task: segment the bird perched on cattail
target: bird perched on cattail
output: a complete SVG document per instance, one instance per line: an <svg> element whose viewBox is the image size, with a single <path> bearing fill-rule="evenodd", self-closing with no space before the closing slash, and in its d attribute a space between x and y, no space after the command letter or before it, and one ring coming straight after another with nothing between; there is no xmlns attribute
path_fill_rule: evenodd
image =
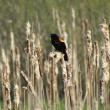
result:
<svg viewBox="0 0 110 110"><path fill-rule="evenodd" d="M53 45L56 50L57 51L58 51L64 54L64 60L67 61L68 61L68 56L66 51L67 49L64 41L64 37L62 37L56 34L50 34L51 40L52 45Z"/></svg>

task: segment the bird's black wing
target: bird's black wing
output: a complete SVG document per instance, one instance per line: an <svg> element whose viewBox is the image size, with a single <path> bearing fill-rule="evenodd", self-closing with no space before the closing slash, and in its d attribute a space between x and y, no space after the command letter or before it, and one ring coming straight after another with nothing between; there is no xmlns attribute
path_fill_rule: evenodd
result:
<svg viewBox="0 0 110 110"><path fill-rule="evenodd" d="M57 50L64 53L65 49L66 51L66 46L64 42L54 42L52 43L56 50Z"/></svg>

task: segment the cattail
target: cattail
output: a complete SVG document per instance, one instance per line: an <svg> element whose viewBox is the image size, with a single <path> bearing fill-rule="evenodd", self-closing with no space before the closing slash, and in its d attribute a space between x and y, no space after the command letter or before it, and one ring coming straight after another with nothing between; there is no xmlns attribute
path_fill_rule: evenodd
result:
<svg viewBox="0 0 110 110"><path fill-rule="evenodd" d="M94 74L93 72L94 76L93 77L93 91L94 97L93 95L94 101L93 103L94 107L93 109L95 110L98 110L98 103L99 99L98 101L99 97L98 99L99 94L98 96L99 90L99 76L98 72L99 66L99 50L98 43L96 40L93 44L93 52L92 53L93 63L92 63L94 68L93 69Z"/></svg>
<svg viewBox="0 0 110 110"><path fill-rule="evenodd" d="M24 110L26 109L26 104L25 99L26 101L26 95L27 87L23 86L22 89L23 87L23 94L24 98L23 96L24 105L24 107L23 105Z"/></svg>
<svg viewBox="0 0 110 110"><path fill-rule="evenodd" d="M2 70L2 82L3 96L4 106L4 110L8 110L6 109L11 110L11 102L10 89L10 78L9 80L10 71L8 59L6 56L4 49L2 47L2 56L3 60L2 58L3 63Z"/></svg>
<svg viewBox="0 0 110 110"><path fill-rule="evenodd" d="M81 108L81 104L80 99L81 101L82 97L81 91L79 87L79 81L80 83L79 79L80 77L79 76L81 75L77 75L82 73L79 73L78 61L77 56L77 47L76 40L74 37L73 43L73 47L71 47L71 55L73 56L71 60L72 60L72 69L71 67L72 73L71 71L72 75L72 77L73 81L72 79L73 83L73 88L75 96L70 96L73 97L73 108L76 109L80 109Z"/></svg>
<svg viewBox="0 0 110 110"><path fill-rule="evenodd" d="M10 34L11 40L11 52L12 58L13 70L13 74L15 71L14 63L15 61L15 43L14 38L14 34L11 30ZM14 78L14 75L13 76Z"/></svg>
<svg viewBox="0 0 110 110"><path fill-rule="evenodd" d="M55 63L58 63L59 60L63 58L63 54L59 52L50 52L49 57L50 58L54 59Z"/></svg>
<svg viewBox="0 0 110 110"><path fill-rule="evenodd" d="M31 28L31 26L29 21L27 22L27 24L26 24L26 48L25 47L26 59L25 60L26 60L26 71L27 71L27 77L26 78L27 78L27 80L30 80L32 78L30 77L30 59L31 57L30 56L31 56L31 42L30 42L30 34L31 34L31 29L30 28ZM28 107L27 108L30 109L30 106L32 101L29 100L33 98L30 96L30 94L28 93L28 95L27 95L27 103L28 103ZM29 83L27 87L29 92ZM25 74L24 74L24 78L25 78ZM28 78L30 78L28 79ZM23 76L23 75L22 75ZM26 80L26 79L25 80ZM30 97L31 97L31 98ZM30 98L30 99L29 99Z"/></svg>
<svg viewBox="0 0 110 110"><path fill-rule="evenodd" d="M63 55L59 52L53 52L52 54L52 51L49 55L50 65L51 63L49 76L50 80L49 78L50 82L49 89L49 101L50 109L56 110L57 108L58 97L57 82L57 77L58 73L57 68L57 64L63 57Z"/></svg>
<svg viewBox="0 0 110 110"><path fill-rule="evenodd" d="M63 54L59 52L50 52L49 55L49 59L52 60L53 59L55 63L55 69L54 67L55 71L55 74L58 74L58 69L56 64L63 58Z"/></svg>
<svg viewBox="0 0 110 110"><path fill-rule="evenodd" d="M105 21L101 24L100 25L100 29L102 33L103 37L103 46L105 46L105 48L107 55L107 56L110 61L110 45L109 32L109 27L107 23L106 24L106 20L103 20Z"/></svg>
<svg viewBox="0 0 110 110"><path fill-rule="evenodd" d="M25 50L26 50L26 53L30 55L31 53L31 51L30 44L31 46L29 36L26 40L26 46L27 46Z"/></svg>
<svg viewBox="0 0 110 110"><path fill-rule="evenodd" d="M14 34L11 30L10 34L11 40L11 49L12 51L15 47L14 36Z"/></svg>
<svg viewBox="0 0 110 110"><path fill-rule="evenodd" d="M86 83L87 85L85 86L87 86L86 90L88 94L87 101L87 109L92 110L94 105L93 104L93 84L92 84L94 76L93 74L93 70L92 57L92 49L93 51L92 43L91 34L91 30L87 30L86 37L86 44L87 58L87 75L86 79L87 77L86 81L87 79Z"/></svg>
<svg viewBox="0 0 110 110"><path fill-rule="evenodd" d="M35 33L32 33L31 43L31 47L32 55L34 55L35 47L36 47L35 44L35 36L36 38Z"/></svg>
<svg viewBox="0 0 110 110"><path fill-rule="evenodd" d="M3 63L6 63L7 62L6 53L5 55L5 51L2 47L1 54L2 52L2 57Z"/></svg>
<svg viewBox="0 0 110 110"><path fill-rule="evenodd" d="M11 57L12 69L12 75L13 79L15 79L15 43L14 38L14 34L11 30L10 34L11 42L11 49L10 47L11 51ZM14 82L14 80L12 80L13 84Z"/></svg>
<svg viewBox="0 0 110 110"><path fill-rule="evenodd" d="M70 9L72 10L72 21L73 19L72 23L72 27L74 30L75 26L75 16L76 18L75 13L75 9L74 8Z"/></svg>
<svg viewBox="0 0 110 110"><path fill-rule="evenodd" d="M19 88L20 89L19 85L20 87L20 56L19 49L15 47L14 34L13 32L10 33L11 41L11 50L12 54L11 52L12 56L12 65L13 75L12 73L13 80L12 80L14 85L13 92L14 96L13 103L14 106L13 107L14 110L17 110L19 105L20 93L19 95L20 91ZM19 93L18 91L19 90Z"/></svg>
<svg viewBox="0 0 110 110"><path fill-rule="evenodd" d="M26 32L27 38L30 36L31 32L30 27L31 29L31 25L29 21L28 21L26 25Z"/></svg>
<svg viewBox="0 0 110 110"><path fill-rule="evenodd" d="M47 75L49 73L49 69L51 65L50 64L47 59L46 61L45 59L44 64L44 71Z"/></svg>
<svg viewBox="0 0 110 110"><path fill-rule="evenodd" d="M39 34L37 34L37 39L35 41L36 48L35 51L38 57L39 63L42 55L42 48L40 40L41 42L41 38Z"/></svg>
<svg viewBox="0 0 110 110"><path fill-rule="evenodd" d="M37 35L37 39L35 39L35 48L34 53L35 61L34 68L35 82L35 90L37 94L37 98L34 100L38 100L38 103L36 103L37 108L39 108L43 109L43 104L42 104L44 100L43 97L44 97L43 84L43 78L42 80L43 76L42 63L42 49L40 39L41 37L39 33Z"/></svg>
<svg viewBox="0 0 110 110"><path fill-rule="evenodd" d="M20 94L19 88L17 84L14 85L13 93L14 97L13 102L14 102L13 106L14 110L17 110L19 106L20 101L20 97L19 99L20 95L19 92Z"/></svg>
<svg viewBox="0 0 110 110"><path fill-rule="evenodd" d="M41 37L38 33L37 35L36 43L37 45L36 46L40 48L41 48L41 44L40 39Z"/></svg>
<svg viewBox="0 0 110 110"><path fill-rule="evenodd" d="M103 44L103 48L101 52L101 97L100 95L101 101L104 105L104 109L107 109L109 105L108 99L109 95L109 88L108 87L109 83L108 83L110 78L109 71L109 67L110 53L110 47L109 32L109 28L105 19L104 20L102 24L100 24L100 29L102 33L103 40L102 44L103 42L102 46Z"/></svg>
<svg viewBox="0 0 110 110"><path fill-rule="evenodd" d="M101 66L102 70L101 68L101 73L102 79L101 77L102 81L107 82L109 81L109 64L107 60L106 53L105 49L103 48L101 52Z"/></svg>
<svg viewBox="0 0 110 110"><path fill-rule="evenodd" d="M16 68L15 66L16 70L16 74L18 81L20 78L20 55L19 50L16 46L16 51L15 60Z"/></svg>
<svg viewBox="0 0 110 110"><path fill-rule="evenodd" d="M64 78L65 84L67 81L67 75L68 77L67 73L66 64L63 60L62 66L61 64L62 68L62 73Z"/></svg>
<svg viewBox="0 0 110 110"><path fill-rule="evenodd" d="M92 53L92 47L91 34L91 30L88 30L87 33L86 37L86 41L87 53L88 57L90 57Z"/></svg>
<svg viewBox="0 0 110 110"><path fill-rule="evenodd" d="M16 110L19 108L20 98L20 91L21 93L20 88L21 90L20 85L21 87L20 81L21 83L20 76L20 55L19 50L16 46L15 53L15 72L16 78L14 77L16 79L13 79L14 81L13 96L14 100L13 98L13 106L14 104L13 109Z"/></svg>
<svg viewBox="0 0 110 110"><path fill-rule="evenodd" d="M107 93L104 93L108 91L105 90L107 89L107 85L109 80L109 64L107 60L106 51L104 47L101 52L101 93L100 100L101 98L101 103L105 104L105 108L106 106L107 96L104 95Z"/></svg>
<svg viewBox="0 0 110 110"><path fill-rule="evenodd" d="M40 108L36 108L33 110L43 110Z"/></svg>
<svg viewBox="0 0 110 110"><path fill-rule="evenodd" d="M36 93L33 86L32 85L32 84L29 80L27 76L25 75L23 71L21 71L21 74L25 80L27 82L31 92L32 92L33 96L36 97Z"/></svg>
<svg viewBox="0 0 110 110"><path fill-rule="evenodd" d="M93 52L94 50L93 55L94 53L93 57L93 61L94 63L92 64L98 68L99 68L99 48L98 43L99 42L95 41L93 47Z"/></svg>
<svg viewBox="0 0 110 110"><path fill-rule="evenodd" d="M35 60L34 66L35 64L35 70L34 71L36 79L39 80L41 76L40 73L39 66L37 53L35 56L36 59Z"/></svg>
<svg viewBox="0 0 110 110"><path fill-rule="evenodd" d="M44 83L45 87L44 90L44 94L46 94L46 98L48 102L49 104L50 102L50 96L49 98L50 94L49 92L50 80L50 76L49 78L50 75L49 74L51 66L51 65L48 60L45 60L44 63L44 75L45 81L48 83Z"/></svg>

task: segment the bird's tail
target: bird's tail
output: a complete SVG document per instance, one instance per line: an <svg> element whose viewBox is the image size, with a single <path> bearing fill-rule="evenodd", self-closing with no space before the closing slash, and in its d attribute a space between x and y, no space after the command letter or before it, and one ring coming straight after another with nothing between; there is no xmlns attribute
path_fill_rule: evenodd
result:
<svg viewBox="0 0 110 110"><path fill-rule="evenodd" d="M64 60L67 61L68 61L68 56L66 50L64 53Z"/></svg>

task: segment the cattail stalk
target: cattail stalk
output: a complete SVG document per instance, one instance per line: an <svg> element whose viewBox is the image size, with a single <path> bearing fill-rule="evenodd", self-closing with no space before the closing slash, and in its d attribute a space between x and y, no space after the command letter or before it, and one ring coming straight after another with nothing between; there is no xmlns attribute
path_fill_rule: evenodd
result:
<svg viewBox="0 0 110 110"><path fill-rule="evenodd" d="M106 110L108 105L107 106L108 102L107 103L108 99L107 101L108 97L107 95L108 95L107 87L109 79L109 64L107 60L106 53L105 49L104 48L101 52L101 94L100 99L101 97L101 102L104 106L104 109Z"/></svg>
<svg viewBox="0 0 110 110"><path fill-rule="evenodd" d="M93 65L94 69L93 72L94 70L93 84L93 93L94 97L93 95L94 103L93 101L94 105L94 110L98 110L99 98L99 94L98 96L99 90L99 77L100 77L98 73L99 71L99 50L98 43L96 40L93 45Z"/></svg>
<svg viewBox="0 0 110 110"><path fill-rule="evenodd" d="M101 94L102 92L101 96L101 100L104 105L104 110L107 110L109 106L109 98L108 100L109 94L109 90L108 92L109 88L108 90L109 82L109 77L110 79L109 72L109 67L110 53L110 47L109 32L109 28L107 24L105 18L102 24L100 24L100 29L103 37L103 41L102 44L103 42L103 47L101 61L101 77L102 75L101 80ZM105 92L106 90L106 94Z"/></svg>
<svg viewBox="0 0 110 110"><path fill-rule="evenodd" d="M18 110L19 109L20 99L20 93L21 95L20 89L21 91L21 86L20 81L21 83L20 76L20 55L19 50L16 46L15 53L15 72L16 78L12 80L14 80L14 85L13 96L14 94L13 98L14 96L13 103L13 108L14 110Z"/></svg>
<svg viewBox="0 0 110 110"><path fill-rule="evenodd" d="M26 93L27 87L22 87L23 91L23 97L24 95L23 101L24 105L23 106L23 110L26 110L26 101L25 103L26 99Z"/></svg>
<svg viewBox="0 0 110 110"><path fill-rule="evenodd" d="M4 110L11 110L11 102L10 89L10 71L8 58L6 56L4 49L2 49L2 57L3 61L2 70L2 85L3 95L3 99L4 107L3 105Z"/></svg>
<svg viewBox="0 0 110 110"><path fill-rule="evenodd" d="M87 109L92 110L93 104L92 106L93 102L93 85L92 87L93 80L93 76L94 78L93 73L93 68L91 60L92 62L92 43L91 36L91 32L89 29L87 32L86 39L86 43L87 57L87 82L85 83L87 83L86 87L87 85L86 91L88 92L87 101Z"/></svg>
<svg viewBox="0 0 110 110"><path fill-rule="evenodd" d="M36 93L33 86L32 85L32 84L29 80L27 76L25 75L23 71L21 71L21 74L25 80L27 82L30 89L30 90L35 97L36 97Z"/></svg>
<svg viewBox="0 0 110 110"><path fill-rule="evenodd" d="M56 52L54 53L50 53L49 57L51 65L50 70L50 74L49 75L50 79L48 80L50 80L49 89L49 98L50 102L49 100L50 108L50 110L53 110L51 109L56 110L59 108L57 108L58 104L58 97L57 82L57 77L58 73L57 72L59 71L55 71L57 68L57 64L60 60L61 58L62 60L63 56L60 52Z"/></svg>
<svg viewBox="0 0 110 110"><path fill-rule="evenodd" d="M35 99L39 101L36 103L38 108L43 109L43 96L44 98L43 84L42 74L41 65L42 67L41 60L42 59L41 56L42 52L41 51L41 47L39 39L38 42L36 45L34 53L35 60L34 67L34 75L35 79L34 77L35 81L35 85L33 86L35 86L35 90L37 94L37 99Z"/></svg>
<svg viewBox="0 0 110 110"><path fill-rule="evenodd" d="M29 21L28 21L26 25L26 67L27 75L30 81L31 76L30 78L30 73L31 75L30 71L30 63L31 49L30 37L31 33L31 25ZM31 103L30 99L33 99L29 97L31 97L29 92L28 94L27 100L28 98L27 103L28 101L28 107L26 108L30 109L30 105ZM29 85L28 87L28 92L29 90Z"/></svg>

